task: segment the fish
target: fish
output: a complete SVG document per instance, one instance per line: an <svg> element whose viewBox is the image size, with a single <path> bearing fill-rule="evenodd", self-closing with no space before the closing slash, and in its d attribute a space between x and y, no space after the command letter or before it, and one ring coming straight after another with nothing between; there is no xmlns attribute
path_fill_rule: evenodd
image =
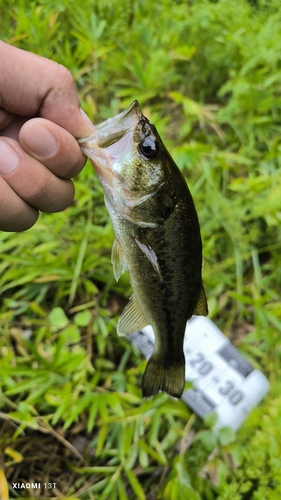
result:
<svg viewBox="0 0 281 500"><path fill-rule="evenodd" d="M143 397L151 397L163 391L175 398L180 398L183 392L185 383L185 359L183 347L186 323L194 315L208 315L207 301L202 281L202 245L198 218L194 203L186 182L182 174L164 145L155 127L142 113L139 103L135 100L128 109L96 126L95 132L88 138L78 139L83 153L90 158L104 190L104 199L113 227L115 235L111 258L114 275L117 281L123 273L128 270L133 293L119 319L117 326L118 335L129 335L150 324L154 330L155 342L153 353L148 360L141 384Z"/></svg>

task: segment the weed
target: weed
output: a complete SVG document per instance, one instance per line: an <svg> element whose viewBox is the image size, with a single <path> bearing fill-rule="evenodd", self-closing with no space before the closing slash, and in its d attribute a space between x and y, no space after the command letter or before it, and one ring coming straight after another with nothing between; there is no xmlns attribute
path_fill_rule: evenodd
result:
<svg viewBox="0 0 281 500"><path fill-rule="evenodd" d="M280 59L281 14L278 0L253 2L218 0L143 2L85 0L82 4L69 0L18 2L3 0L0 9L0 36L6 41L64 64L73 74L83 107L94 122L113 116L137 97L145 113L156 125L168 148L185 175L195 200L202 232L204 256L203 276L212 318L257 368L261 368L270 379L272 391L266 402L254 411L235 438L227 428L215 437L209 425L200 423L181 401L175 401L162 394L149 401L142 400L139 386L144 364L135 349L116 334L117 317L130 293L128 275L115 284L110 262L113 233L103 202L103 192L89 163L75 181L76 199L71 207L58 215L41 214L38 223L26 233L0 233L0 350L1 458L8 481L56 481L58 495L84 499L149 498L204 500L277 500L281 494L280 386L281 276L280 253L281 244ZM24 498L24 491L12 491L16 498Z"/></svg>

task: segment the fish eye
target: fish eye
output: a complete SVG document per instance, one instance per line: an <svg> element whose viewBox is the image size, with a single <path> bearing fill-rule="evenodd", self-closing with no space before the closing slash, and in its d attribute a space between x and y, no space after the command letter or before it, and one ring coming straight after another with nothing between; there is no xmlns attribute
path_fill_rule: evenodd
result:
<svg viewBox="0 0 281 500"><path fill-rule="evenodd" d="M157 155L159 148L157 142L155 138L151 136L147 136L140 144L139 147L141 152L146 158L150 159L154 159Z"/></svg>

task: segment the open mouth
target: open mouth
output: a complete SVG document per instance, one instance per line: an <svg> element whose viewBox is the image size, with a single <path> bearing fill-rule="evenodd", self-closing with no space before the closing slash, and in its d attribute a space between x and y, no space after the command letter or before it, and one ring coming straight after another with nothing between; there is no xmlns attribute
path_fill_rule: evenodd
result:
<svg viewBox="0 0 281 500"><path fill-rule="evenodd" d="M135 99L128 109L111 118L104 121L97 125L94 133L90 136L86 138L78 139L78 141L84 154L91 157L88 153L88 149L95 146L102 148L107 148L116 142L129 130L135 127L136 124L142 116L142 113L138 101Z"/></svg>
<svg viewBox="0 0 281 500"><path fill-rule="evenodd" d="M125 153L130 151L132 147L132 132L141 118L142 114L138 101L135 100L128 109L111 118L104 121L97 125L94 133L90 136L86 138L78 139L82 152L92 160L92 163L103 185L112 186L113 180L113 172L112 170L115 160Z"/></svg>

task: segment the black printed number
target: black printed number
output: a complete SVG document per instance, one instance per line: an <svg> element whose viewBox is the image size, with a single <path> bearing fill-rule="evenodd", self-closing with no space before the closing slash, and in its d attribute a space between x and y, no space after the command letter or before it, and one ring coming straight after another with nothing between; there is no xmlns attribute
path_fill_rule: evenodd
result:
<svg viewBox="0 0 281 500"><path fill-rule="evenodd" d="M204 354L199 352L197 352L195 357L189 361L190 365L194 367L198 372L200 375L204 376L208 374L212 371L213 367L213 365L210 361L206 360Z"/></svg>
<svg viewBox="0 0 281 500"><path fill-rule="evenodd" d="M205 357L204 357L203 353L198 352L197 354L196 352L196 357L194 359L190 360L190 365L194 367L198 367L196 366L203 361L204 361Z"/></svg>
<svg viewBox="0 0 281 500"><path fill-rule="evenodd" d="M229 402L233 405L237 405L243 398L243 394L240 390L236 389L235 388L235 383L229 380L226 380L223 386L218 389L221 394L228 397Z"/></svg>
<svg viewBox="0 0 281 500"><path fill-rule="evenodd" d="M225 385L219 388L219 392L223 395L225 396L229 395L230 392L234 389L235 385L232 381L226 380L225 383Z"/></svg>
<svg viewBox="0 0 281 500"><path fill-rule="evenodd" d="M227 397L228 401L234 406L238 404L242 400L244 396L242 391L235 389L235 383L230 380L226 380L221 387L218 388L218 390L223 396ZM209 374L213 369L213 363L209 361L205 358L204 354L200 352L197 352L193 359L190 360L189 363L192 367L194 367L200 375L205 376Z"/></svg>
<svg viewBox="0 0 281 500"><path fill-rule="evenodd" d="M239 390L234 390L229 396L229 400L232 405L237 405L243 398L243 393Z"/></svg>

